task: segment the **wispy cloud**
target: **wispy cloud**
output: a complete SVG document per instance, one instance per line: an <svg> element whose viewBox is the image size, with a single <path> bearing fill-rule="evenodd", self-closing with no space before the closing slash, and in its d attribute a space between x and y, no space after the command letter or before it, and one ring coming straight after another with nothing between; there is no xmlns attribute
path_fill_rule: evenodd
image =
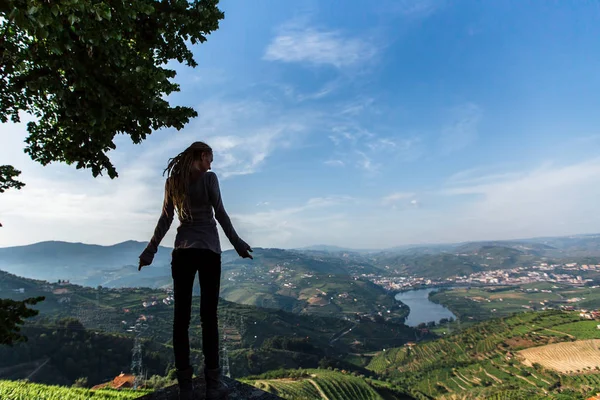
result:
<svg viewBox="0 0 600 400"><path fill-rule="evenodd" d="M521 237L595 231L600 221L595 200L600 194L600 189L596 183L600 180L600 159L596 158L575 164L561 166L545 163L535 169L518 173L495 174L472 179L470 184L453 185L442 190L442 194L450 196L466 196L462 208L456 211L456 216L460 216L461 220L455 222L457 229L465 237L476 237L480 234L484 237Z"/></svg>
<svg viewBox="0 0 600 400"><path fill-rule="evenodd" d="M416 17L426 17L432 14L439 9L444 6L445 2L444 0L400 0L394 2L395 6L393 10L407 16Z"/></svg>
<svg viewBox="0 0 600 400"><path fill-rule="evenodd" d="M330 65L337 68L341 68L363 63L371 59L377 53L374 45L358 37L351 37L338 30L327 30L310 27L296 23L290 23L281 27L277 35L267 47L263 59L270 61L276 61L292 63L305 63L315 65Z"/></svg>
<svg viewBox="0 0 600 400"><path fill-rule="evenodd" d="M352 101L348 102L341 107L340 115L347 116L355 116L365 111L374 104L374 99L370 97L361 96L361 97Z"/></svg>
<svg viewBox="0 0 600 400"><path fill-rule="evenodd" d="M505 163L502 164L481 166L460 171L453 174L446 179L445 184L446 187L451 187L475 185L483 184L492 182L497 183L501 181L516 179L523 175L523 171L506 171L510 168L515 169L515 165L512 165Z"/></svg>
<svg viewBox="0 0 600 400"><path fill-rule="evenodd" d="M291 148L296 143L302 140L302 136L308 133L318 119L318 113L310 111L283 110L276 104L254 100L246 101L210 101L199 105L200 116L192 121L184 133L168 140L168 150L173 151L175 147L182 150L195 140L203 140L213 147L215 154L214 169L225 179L233 176L251 174L259 171L273 151ZM168 156L168 151L163 151L163 158Z"/></svg>
<svg viewBox="0 0 600 400"><path fill-rule="evenodd" d="M465 148L476 140L478 135L478 129L480 121L482 117L482 111L480 107L473 103L467 103L452 109L450 120L442 129L439 141L440 148L442 153L450 153Z"/></svg>
<svg viewBox="0 0 600 400"><path fill-rule="evenodd" d="M356 160L359 167L366 172L371 173L377 172L381 168L381 164L373 162L372 158L364 152L357 150L354 152L357 156Z"/></svg>
<svg viewBox="0 0 600 400"><path fill-rule="evenodd" d="M412 199L411 204L413 200L415 203L413 204L416 204L416 200L414 199L415 193L409 192L396 192L382 198L381 200L381 204L386 206L394 204L400 201L405 200Z"/></svg>
<svg viewBox="0 0 600 400"><path fill-rule="evenodd" d="M337 231L341 228L350 229L350 223L346 213L340 211L340 207L351 207L360 204L361 200L350 196L326 196L309 199L300 205L260 212L243 214L233 214L232 219L236 225L240 226L240 235L249 237L250 245L265 247L297 247L316 243L320 241L331 242L331 229ZM315 229L318 225L319 229Z"/></svg>
<svg viewBox="0 0 600 400"><path fill-rule="evenodd" d="M330 159L332 160L327 160L323 163L326 165L336 167L341 167L345 166L345 165L344 161L337 159Z"/></svg>
<svg viewBox="0 0 600 400"><path fill-rule="evenodd" d="M335 162L326 162L327 165L335 166L354 165L367 172L374 173L380 170L386 163L398 161L415 161L422 153L416 148L420 141L418 137L383 136L364 128L357 123L341 123L331 128L331 133L328 137L334 145Z"/></svg>
<svg viewBox="0 0 600 400"><path fill-rule="evenodd" d="M169 158L174 156L195 141L201 140L211 145L215 152L214 169L223 180L236 175L256 173L263 167L273 152L294 147L315 123L316 115L309 112L280 111L277 106L257 101L238 101L212 100L198 105L200 115L180 132L166 130L155 132L142 145L134 145L125 140L119 140L118 148L110 154L118 169L120 177L113 181L105 177L93 178L88 170L78 170L62 164L54 164L44 167L34 162L21 152L25 130L24 124L3 124L3 134L10 134L9 146L0 148L0 157L23 171L22 178L28 185L20 191L9 191L0 196L0 219L3 223L3 232L11 232L10 238L3 238L2 244L27 243L49 239L90 242L108 244L131 239L146 240L150 237L163 200L164 179L161 174ZM172 243L175 233L173 228L165 240L166 244Z"/></svg>
<svg viewBox="0 0 600 400"><path fill-rule="evenodd" d="M396 18L400 17L406 20L420 20L429 17L446 6L447 0L381 0L374 4L376 4L377 13L385 17L392 18Z"/></svg>

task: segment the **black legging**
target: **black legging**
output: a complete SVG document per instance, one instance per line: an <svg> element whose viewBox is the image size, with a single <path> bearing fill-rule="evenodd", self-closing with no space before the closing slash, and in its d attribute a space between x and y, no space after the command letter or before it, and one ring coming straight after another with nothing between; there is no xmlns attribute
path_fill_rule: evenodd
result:
<svg viewBox="0 0 600 400"><path fill-rule="evenodd" d="M200 313L202 328L202 343L206 369L214 369L219 367L219 343L217 309L219 297L221 268L221 255L210 250L191 248L187 249L177 249L173 250L171 267L174 289L173 345L175 358L175 365L178 370L183 370L190 367L189 325L190 325L193 287L196 272L198 272L200 285L201 297Z"/></svg>

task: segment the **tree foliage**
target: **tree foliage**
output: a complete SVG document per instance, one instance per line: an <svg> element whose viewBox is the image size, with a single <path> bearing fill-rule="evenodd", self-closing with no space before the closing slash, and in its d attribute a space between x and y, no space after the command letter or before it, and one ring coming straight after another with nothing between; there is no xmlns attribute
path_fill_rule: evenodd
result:
<svg viewBox="0 0 600 400"><path fill-rule="evenodd" d="M177 72L164 66L173 60L195 68L197 64L188 45L205 42L207 35L216 30L224 14L217 8L218 0L139 0L127 1L79 0L2 0L0 4L0 122L19 122L22 112L32 115L35 119L27 124L26 152L33 160L45 165L54 162L64 162L77 168L89 168L95 178L105 172L113 179L119 174L106 153L116 148L114 139L117 134L129 135L133 143L140 143L154 130L169 127L180 129L197 114L193 108L181 106L172 107L166 99L169 94L179 91L179 85L171 81ZM21 319L36 315L37 311L26 308L28 301L0 300L0 320L9 322L0 326L0 344L26 339L18 333ZM14 179L21 173L12 166L0 166L0 194L9 188L20 189L24 184Z"/></svg>
<svg viewBox="0 0 600 400"><path fill-rule="evenodd" d="M12 188L17 189L21 189L24 185L23 183L16 180L14 178L20 175L21 171L17 170L13 167L9 165L2 165L0 168L0 193L2 193L6 190Z"/></svg>
<svg viewBox="0 0 600 400"><path fill-rule="evenodd" d="M80 168L90 168L95 177L106 171L111 178L117 177L117 171L106 154L115 147L114 139L117 134L128 134L134 143L140 143L154 130L166 127L180 129L198 113L190 107L172 106L164 97L179 90L179 85L171 81L177 72L164 66L173 60L195 68L197 64L187 44L203 43L211 32L216 30L223 13L217 8L218 0L136 0L132 1L60 0L50 2L39 0L9 0L0 2L0 122L20 122L19 113L24 111L33 115L36 120L27 124L26 153L43 165L53 162L64 162Z"/></svg>
<svg viewBox="0 0 600 400"><path fill-rule="evenodd" d="M0 344L12 346L14 343L27 341L27 337L20 334L20 325L24 324L24 319L38 315L39 311L27 307L27 305L34 305L46 298L42 296L33 298L29 298L22 301L17 301L9 299L0 299L0 321L3 321L0 325Z"/></svg>

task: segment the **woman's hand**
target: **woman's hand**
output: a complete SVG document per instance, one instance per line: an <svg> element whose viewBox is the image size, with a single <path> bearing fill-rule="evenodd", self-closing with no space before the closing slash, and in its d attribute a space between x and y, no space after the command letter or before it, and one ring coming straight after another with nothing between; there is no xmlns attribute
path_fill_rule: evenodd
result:
<svg viewBox="0 0 600 400"><path fill-rule="evenodd" d="M243 258L248 258L253 259L252 255L249 253L253 251L250 247L251 246L247 246L245 249L237 251L238 255Z"/></svg>
<svg viewBox="0 0 600 400"><path fill-rule="evenodd" d="M147 266L151 264L151 262L149 262L140 258L138 270L139 271L143 268L141 267Z"/></svg>

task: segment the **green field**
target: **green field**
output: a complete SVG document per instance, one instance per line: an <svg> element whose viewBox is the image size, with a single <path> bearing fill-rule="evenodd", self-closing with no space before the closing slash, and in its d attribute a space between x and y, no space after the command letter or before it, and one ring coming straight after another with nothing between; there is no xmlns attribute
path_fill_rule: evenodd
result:
<svg viewBox="0 0 600 400"><path fill-rule="evenodd" d="M575 287L570 285L542 282L527 285L504 287L478 287L449 289L443 289L430 293L430 300L449 308L462 322L481 321L491 318L509 316L515 313L527 311L538 311L548 309L559 309L563 306L574 306L575 308L594 309L600 309L600 288ZM569 299L582 299L577 301L568 302ZM552 292L542 292L543 290Z"/></svg>
<svg viewBox="0 0 600 400"><path fill-rule="evenodd" d="M591 321L585 320L572 323L554 326L553 330L566 333L567 334L575 336L578 339L600 339L600 330L596 326L600 325L600 321Z"/></svg>
<svg viewBox="0 0 600 400"><path fill-rule="evenodd" d="M566 393L573 399L581 399L600 390L600 371L589 370L587 375L577 377L565 376L537 365L529 367L521 363L515 352L525 348L585 338L590 334L590 321L581 321L578 312L547 311L520 313L510 317L490 320L473 325L454 335L433 341L420 343L413 346L387 349L374 357L366 368L392 380L399 386L409 388L411 394L417 398L428 396L436 398L519 398L518 393L524 390L534 397L520 397L558 399Z"/></svg>
<svg viewBox="0 0 600 400"><path fill-rule="evenodd" d="M0 399L5 400L85 400L89 399L106 400L125 400L134 399L152 392L147 390L109 390L105 389L99 390L92 390L86 389L44 385L22 381L10 381L0 380Z"/></svg>

